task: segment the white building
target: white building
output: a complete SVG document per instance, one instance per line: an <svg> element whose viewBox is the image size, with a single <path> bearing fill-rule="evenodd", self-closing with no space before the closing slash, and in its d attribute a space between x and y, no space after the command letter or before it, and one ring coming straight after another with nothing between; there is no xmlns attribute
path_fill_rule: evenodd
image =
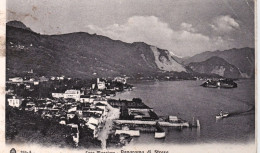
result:
<svg viewBox="0 0 260 153"><path fill-rule="evenodd" d="M90 96L86 95L82 95L81 97L80 95L80 102L82 103L86 103L90 101Z"/></svg>
<svg viewBox="0 0 260 153"><path fill-rule="evenodd" d="M97 125L99 124L99 120L97 118L91 117L90 117L88 121L88 124L92 124Z"/></svg>
<svg viewBox="0 0 260 153"><path fill-rule="evenodd" d="M56 80L64 80L65 76L60 76L56 78L58 79Z"/></svg>
<svg viewBox="0 0 260 153"><path fill-rule="evenodd" d="M92 84L91 88L92 86L92 89L95 89L95 84Z"/></svg>
<svg viewBox="0 0 260 153"><path fill-rule="evenodd" d="M55 98L64 98L64 93L52 93L52 97Z"/></svg>
<svg viewBox="0 0 260 153"><path fill-rule="evenodd" d="M19 107L22 103L23 99L21 98L19 98L14 96L11 98L7 99L8 101L9 106L14 107Z"/></svg>
<svg viewBox="0 0 260 153"><path fill-rule="evenodd" d="M66 125L66 120L61 120L59 123L59 124Z"/></svg>
<svg viewBox="0 0 260 153"><path fill-rule="evenodd" d="M80 101L80 94L81 96L80 90L66 90L64 94L64 97L65 99L70 98L77 100L75 101Z"/></svg>
<svg viewBox="0 0 260 153"><path fill-rule="evenodd" d="M83 111L81 110L76 110L77 115L81 117L82 117L83 113Z"/></svg>
<svg viewBox="0 0 260 153"><path fill-rule="evenodd" d="M94 104L101 103L107 105L108 105L107 99L105 98L99 97L94 100Z"/></svg>
<svg viewBox="0 0 260 153"><path fill-rule="evenodd" d="M86 111L86 112L95 113L102 115L104 111L104 110L101 109L97 107L98 108L93 108Z"/></svg>
<svg viewBox="0 0 260 153"><path fill-rule="evenodd" d="M34 85L39 85L39 81L34 81L34 83L33 81Z"/></svg>
<svg viewBox="0 0 260 153"><path fill-rule="evenodd" d="M68 108L68 112L75 112L77 109L77 107L73 107L69 109Z"/></svg>
<svg viewBox="0 0 260 153"><path fill-rule="evenodd" d="M106 110L106 105L101 103L97 103L96 106L98 108L103 109L101 110Z"/></svg>
<svg viewBox="0 0 260 153"><path fill-rule="evenodd" d="M178 117L176 116L169 116L169 120L170 122L174 122L178 121Z"/></svg>
<svg viewBox="0 0 260 153"><path fill-rule="evenodd" d="M105 83L104 81L100 81L99 77L98 79L97 77L97 88L100 90L104 90L106 88Z"/></svg>
<svg viewBox="0 0 260 153"><path fill-rule="evenodd" d="M80 98L80 102L83 103L94 103L92 102L96 99L87 95L81 95Z"/></svg>
<svg viewBox="0 0 260 153"><path fill-rule="evenodd" d="M53 76L52 75L51 80L55 80L57 78Z"/></svg>
<svg viewBox="0 0 260 153"><path fill-rule="evenodd" d="M9 82L10 81L18 83L19 82L23 82L23 78L19 77L15 77L13 78L9 78Z"/></svg>
<svg viewBox="0 0 260 153"><path fill-rule="evenodd" d="M114 81L124 83L122 84L126 84L127 83L126 78L119 77L115 77L114 80Z"/></svg>
<svg viewBox="0 0 260 153"><path fill-rule="evenodd" d="M75 113L71 113L73 112L67 114L67 119L71 119L75 117Z"/></svg>
<svg viewBox="0 0 260 153"><path fill-rule="evenodd" d="M39 80L40 82L44 82L49 81L49 78L48 78L44 76L40 77Z"/></svg>
<svg viewBox="0 0 260 153"><path fill-rule="evenodd" d="M100 90L104 90L106 88L105 83L106 82L101 82L97 84L98 89Z"/></svg>
<svg viewBox="0 0 260 153"><path fill-rule="evenodd" d="M28 84L25 85L26 89L30 89L32 87Z"/></svg>

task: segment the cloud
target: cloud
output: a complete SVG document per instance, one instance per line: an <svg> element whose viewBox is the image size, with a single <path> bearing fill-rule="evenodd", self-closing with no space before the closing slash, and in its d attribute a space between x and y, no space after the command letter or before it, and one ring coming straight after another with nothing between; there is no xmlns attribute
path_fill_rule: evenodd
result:
<svg viewBox="0 0 260 153"><path fill-rule="evenodd" d="M221 16L217 17L214 19L212 24L210 25L214 31L221 33L225 33L233 31L237 29L239 29L240 26L238 22L234 19L228 15L224 16Z"/></svg>
<svg viewBox="0 0 260 153"><path fill-rule="evenodd" d="M128 19L125 23L121 24L114 24L104 27L100 27L93 25L87 25L86 27L88 32L96 33L102 35L104 35L116 40L121 40L130 43L139 41L140 42L144 42L170 51L177 55L182 56L188 56L193 55L199 53L203 51L214 50L217 48L226 46L225 41L223 41L222 37L210 37L198 32L193 26L192 24L184 22L180 24L179 30L175 30L171 29L167 23L160 21L158 17L152 16L133 16Z"/></svg>
<svg viewBox="0 0 260 153"><path fill-rule="evenodd" d="M196 32L196 30L197 29L193 28L192 24L187 23L183 22L182 24L181 22L181 29L187 31L192 32Z"/></svg>
<svg viewBox="0 0 260 153"><path fill-rule="evenodd" d="M125 41L131 43L137 41L141 41L153 44L159 44L155 42L161 42L165 41L170 40L173 32L168 26L168 24L161 22L157 17L151 16L146 16L148 17L142 16L134 16L130 18L129 18L126 23L121 25L115 24L102 28L93 25L89 25L86 27L90 29L90 30L99 34L108 36L114 39L117 39Z"/></svg>

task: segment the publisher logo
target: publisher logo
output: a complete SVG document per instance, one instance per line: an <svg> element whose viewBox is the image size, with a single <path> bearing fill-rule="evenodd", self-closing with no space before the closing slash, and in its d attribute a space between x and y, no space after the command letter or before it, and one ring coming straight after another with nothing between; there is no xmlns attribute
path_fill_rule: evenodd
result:
<svg viewBox="0 0 260 153"><path fill-rule="evenodd" d="M16 153L16 151L13 147L10 151L10 153Z"/></svg>

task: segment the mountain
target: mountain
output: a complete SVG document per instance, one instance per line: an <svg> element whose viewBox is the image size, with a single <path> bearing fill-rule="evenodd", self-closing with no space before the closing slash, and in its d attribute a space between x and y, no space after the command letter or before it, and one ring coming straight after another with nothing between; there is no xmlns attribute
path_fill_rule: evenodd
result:
<svg viewBox="0 0 260 153"><path fill-rule="evenodd" d="M236 66L239 70L240 71L243 78L252 78L254 77L255 69L255 53L254 48L250 48L246 47L248 48L242 48L238 49L234 48L229 50L221 51L213 51L211 52L209 51L201 53L186 59L184 59L183 63L184 65L188 65L193 62L202 62L214 56L216 56L222 58L230 64Z"/></svg>
<svg viewBox="0 0 260 153"><path fill-rule="evenodd" d="M9 26L15 27L18 28L27 30L32 31L32 30L23 23L19 21L10 21L6 24Z"/></svg>
<svg viewBox="0 0 260 153"><path fill-rule="evenodd" d="M37 74L50 76L53 75L62 75L82 78L105 77L111 77L121 75L134 76L148 76L166 72L187 72L183 65L178 63L174 56L169 51L152 46L141 42L127 43L117 40L113 40L107 37L94 34L90 34L83 32L72 33L59 35L44 35L36 33L32 31L22 23L18 21L12 21L7 23L6 31L7 33L6 47L7 51L6 54L7 76L14 76L28 70L33 69Z"/></svg>
<svg viewBox="0 0 260 153"><path fill-rule="evenodd" d="M191 62L188 66L194 71L199 73L210 74L215 74L228 78L240 78L242 77L240 72L238 68L235 66L230 64L225 60L224 59L217 56L213 56L206 60L201 62Z"/></svg>

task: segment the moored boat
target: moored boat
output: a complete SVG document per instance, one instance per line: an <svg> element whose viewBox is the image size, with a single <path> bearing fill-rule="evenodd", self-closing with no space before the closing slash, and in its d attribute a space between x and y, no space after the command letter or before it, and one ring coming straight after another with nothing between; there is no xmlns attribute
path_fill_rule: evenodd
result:
<svg viewBox="0 0 260 153"><path fill-rule="evenodd" d="M160 139L165 138L165 132L164 131L162 132L155 132L155 137L156 139Z"/></svg>
<svg viewBox="0 0 260 153"><path fill-rule="evenodd" d="M217 116L216 114L216 119L218 119L228 117L229 114L228 113L224 113L221 111Z"/></svg>
<svg viewBox="0 0 260 153"><path fill-rule="evenodd" d="M161 126L160 126L159 122L156 122L155 128L156 126L155 138L159 139L164 138L165 138L165 132Z"/></svg>

